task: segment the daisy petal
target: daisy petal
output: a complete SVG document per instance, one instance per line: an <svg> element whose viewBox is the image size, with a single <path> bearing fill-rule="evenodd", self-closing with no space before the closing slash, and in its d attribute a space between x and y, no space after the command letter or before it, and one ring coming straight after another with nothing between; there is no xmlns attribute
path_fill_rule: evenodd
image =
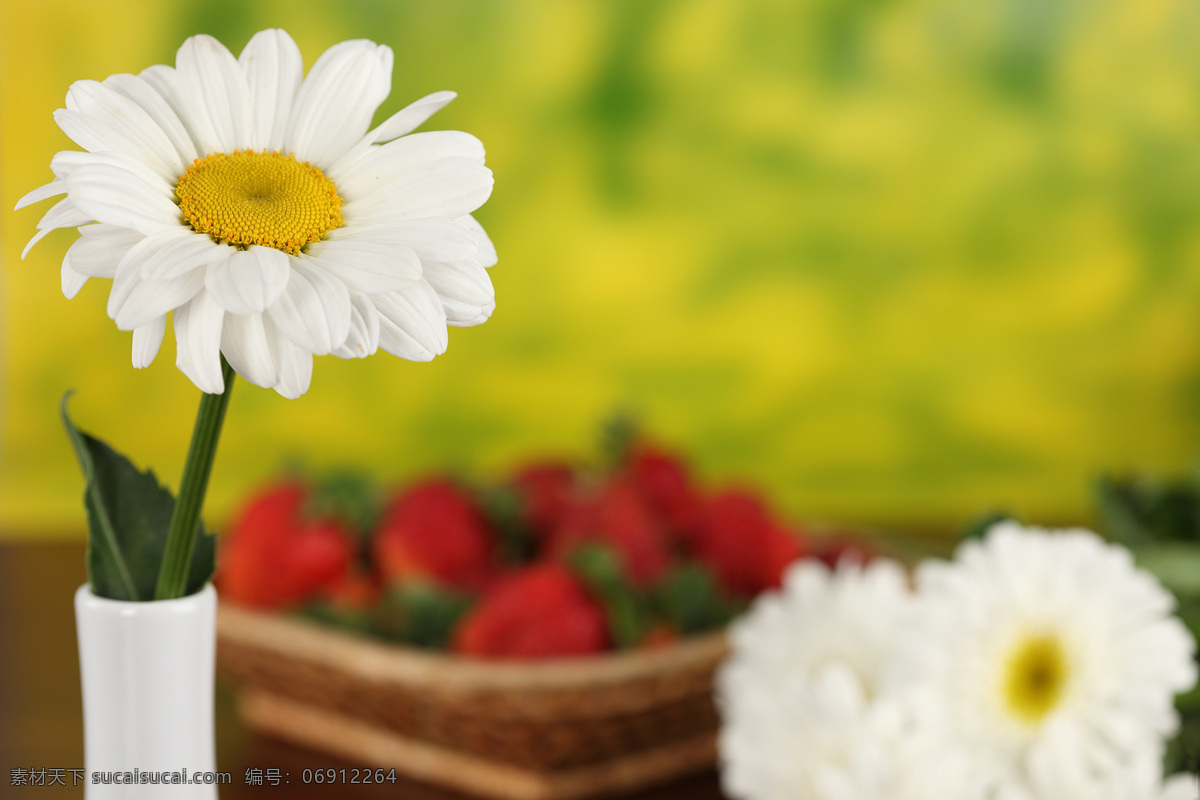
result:
<svg viewBox="0 0 1200 800"><path fill-rule="evenodd" d="M212 241L210 237L196 234L180 228L179 234L168 241L151 256L143 259L139 265L139 273L142 278L149 280L170 280L194 269L213 264L231 257L235 251L230 246Z"/></svg>
<svg viewBox="0 0 1200 800"><path fill-rule="evenodd" d="M224 311L206 292L200 292L187 304L176 310L174 314L174 329L177 346L176 366L202 391L211 394L219 394L225 390L220 360L220 345L222 334Z"/></svg>
<svg viewBox="0 0 1200 800"><path fill-rule="evenodd" d="M424 277L436 292L445 310L448 325L467 327L485 322L495 308L494 290L488 272L474 259L451 263L427 263Z"/></svg>
<svg viewBox="0 0 1200 800"><path fill-rule="evenodd" d="M71 139L89 151L112 151L121 152L146 162L167 178L176 177L182 173L184 164L171 140L155 120L137 103L107 86L96 81L84 80L72 84L67 96L68 109L55 112L56 122Z"/></svg>
<svg viewBox="0 0 1200 800"><path fill-rule="evenodd" d="M45 185L37 188L24 195L15 205L14 210L19 210L25 207L49 198L66 193L67 189L65 183L61 180L56 179Z"/></svg>
<svg viewBox="0 0 1200 800"><path fill-rule="evenodd" d="M292 274L284 292L268 310L271 320L282 333L295 344L316 355L327 354L344 343L349 330L351 314L350 295L344 283L320 268L310 267L302 258L292 257L291 262Z"/></svg>
<svg viewBox="0 0 1200 800"><path fill-rule="evenodd" d="M282 149L294 99L303 79L303 65L300 51L293 39L284 30L270 29L255 34L240 55L238 61L245 73L250 95L254 133L250 142L250 149L275 151Z"/></svg>
<svg viewBox="0 0 1200 800"><path fill-rule="evenodd" d="M334 162L363 136L376 110L389 93L393 58L391 48L364 40L354 40L334 45L318 59L301 87L292 110L284 148L293 152L298 160L326 164Z"/></svg>
<svg viewBox="0 0 1200 800"><path fill-rule="evenodd" d="M373 144L392 140L412 132L457 96L455 92L447 91L440 91L427 96L398 111L366 135L332 165L327 172L332 175L339 174L360 158L370 152Z"/></svg>
<svg viewBox="0 0 1200 800"><path fill-rule="evenodd" d="M114 164L97 161L80 165L72 170L67 180L71 202L92 220L126 227L147 235L169 228L178 228L178 208L156 187L148 183L134 170Z"/></svg>
<svg viewBox="0 0 1200 800"><path fill-rule="evenodd" d="M61 285L62 291L66 299L72 299L76 296L88 279L88 276L82 274L71 268L69 258L64 258L61 267Z"/></svg>
<svg viewBox="0 0 1200 800"><path fill-rule="evenodd" d="M160 281L139 280L134 283L125 300L113 318L118 330L133 330L146 324L156 318L188 302L203 289L204 283L203 272L193 271L168 280Z"/></svg>
<svg viewBox="0 0 1200 800"><path fill-rule="evenodd" d="M373 191L370 196L346 202L344 213L347 219L355 219L363 224L398 219L413 219L433 217L461 217L475 210L487 200L492 190L493 180L491 171L473 160L462 158L443 158L405 176L405 180L392 182L386 191Z"/></svg>
<svg viewBox="0 0 1200 800"><path fill-rule="evenodd" d="M448 343L445 313L435 292L424 280L413 282L406 290L379 295L372 298L380 317L380 347L390 353L411 361L427 361L445 352Z"/></svg>
<svg viewBox="0 0 1200 800"><path fill-rule="evenodd" d="M262 312L278 299L285 289L289 280L290 268L287 254L269 247L250 246L245 250L235 250L227 260L213 264L206 272L205 287L219 305L225 310L235 314L252 314Z"/></svg>
<svg viewBox="0 0 1200 800"><path fill-rule="evenodd" d="M305 257L316 266L327 271L346 284L349 289L373 294L402 289L412 281L420 278L422 270L421 263L412 248L367 240L345 240L316 242L309 246Z"/></svg>
<svg viewBox="0 0 1200 800"><path fill-rule="evenodd" d="M104 224L84 225L79 228L80 236L68 249L67 256L70 260L72 269L84 275L91 277L110 279L114 277L117 266L133 246L145 238L140 234L125 228Z"/></svg>
<svg viewBox="0 0 1200 800"><path fill-rule="evenodd" d="M134 329L132 345L132 363L135 368L143 368L149 366L155 358L160 348L164 337L166 322L165 314L148 323Z"/></svg>
<svg viewBox="0 0 1200 800"><path fill-rule="evenodd" d="M76 208L72 203L70 198L64 198L50 208L37 224L38 233L33 236L22 251L21 256L23 260L31 248L38 242L52 231L63 228L83 226L93 221L92 217Z"/></svg>
<svg viewBox="0 0 1200 800"><path fill-rule="evenodd" d="M379 191L388 189L395 184L405 184L428 167L445 159L463 159L483 165L485 152L482 143L472 135L457 131L435 131L409 135L379 147L375 147L341 173L329 171L346 197L364 199Z"/></svg>
<svg viewBox="0 0 1200 800"><path fill-rule="evenodd" d="M394 114L374 129L369 135L373 142L386 142L409 134L457 97L454 91L439 91L426 96L410 104Z"/></svg>
<svg viewBox="0 0 1200 800"><path fill-rule="evenodd" d="M264 318L267 338L271 351L271 356L276 368L276 379L275 390L282 396L289 399L295 399L306 392L311 382L313 361L311 353L289 341L269 319Z"/></svg>
<svg viewBox="0 0 1200 800"><path fill-rule="evenodd" d="M476 241L471 232L456 220L431 218L414 220L401 220L394 222L344 226L330 232L325 239L330 241L353 240L411 248L421 261L457 261L474 256L478 248Z"/></svg>
<svg viewBox="0 0 1200 800"><path fill-rule="evenodd" d="M276 371L266 333L263 314L242 315L226 314L221 339L221 351L235 371L250 382L264 388L273 388L276 382Z"/></svg>
<svg viewBox="0 0 1200 800"><path fill-rule="evenodd" d="M459 222L466 225L474 237L478 247L475 257L484 268L489 268L495 265L498 261L497 253L493 244L480 223L471 214L458 218Z"/></svg>
<svg viewBox="0 0 1200 800"><path fill-rule="evenodd" d="M195 136L201 151L231 153L249 142L252 116L250 95L245 73L231 53L216 39L207 35L196 35L186 40L176 56L176 67L180 95L190 100L179 110Z"/></svg>
<svg viewBox="0 0 1200 800"><path fill-rule="evenodd" d="M181 165L186 166L200 155L189 133L177 113L163 94L143 76L128 74L116 74L105 79L102 84L137 104L154 122L172 144Z"/></svg>
<svg viewBox="0 0 1200 800"><path fill-rule="evenodd" d="M333 354L341 358L364 358L375 353L378 348L380 327L378 311L368 297L359 293L351 293L351 319L347 337L343 346L333 349Z"/></svg>

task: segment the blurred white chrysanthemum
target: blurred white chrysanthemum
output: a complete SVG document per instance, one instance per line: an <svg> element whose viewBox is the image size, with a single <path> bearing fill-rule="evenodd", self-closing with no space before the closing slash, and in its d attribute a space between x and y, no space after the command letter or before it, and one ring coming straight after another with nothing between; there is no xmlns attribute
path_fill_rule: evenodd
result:
<svg viewBox="0 0 1200 800"><path fill-rule="evenodd" d="M72 298L89 277L113 279L107 311L120 329L133 331L133 365L151 363L162 343L168 313L173 312L178 367L204 392L223 392L220 353L247 380L291 398L303 394L310 384L313 354L363 358L380 348L409 360L427 361L447 348L447 325L470 326L486 320L495 306L487 269L497 261L492 244L470 214L488 198L493 183L478 139L454 130L407 135L455 96L450 91L428 95L368 131L374 112L391 91L391 48L363 40L344 42L327 50L304 78L300 52L286 32L271 29L256 34L237 59L211 36L192 36L178 51L175 68L156 65L138 74L74 83L55 118L62 130L87 152L60 151L50 163L56 179L22 198L17 208L58 195L67 195L46 213L30 246L51 230L78 226L81 236L70 248L62 265L63 292Z"/></svg>
<svg viewBox="0 0 1200 800"><path fill-rule="evenodd" d="M889 680L890 665L900 641L909 634L913 601L903 569L884 559L867 566L844 564L834 573L817 562L799 562L788 571L782 591L763 594L731 630L732 654L718 673L716 688L722 723L719 741L724 789L739 800L863 800L885 797L896 800L967 800L978 795L982 775L940 732L939 697L903 691Z"/></svg>
<svg viewBox="0 0 1200 800"><path fill-rule="evenodd" d="M974 750L999 777L999 791L1035 791L1048 781L1065 785L1114 785L1138 758L1152 758L1178 724L1172 698L1195 684L1194 641L1180 621L1171 615L1174 599L1149 574L1136 568L1129 552L1084 530L1053 532L1006 523L992 527L984 540L962 544L954 561L924 563L917 572L920 632L906 649L907 679L940 691L952 712L949 721L952 736Z"/></svg>
<svg viewBox="0 0 1200 800"><path fill-rule="evenodd" d="M1164 780L1162 773L1162 748L1148 748L1126 760L1122 767L1104 776L1097 775L1076 759L1078 748L1070 742L1070 734L1060 737L1052 733L1030 764L1028 782L1024 784L1009 783L996 788L991 800L1196 800L1200 795L1200 783L1195 775L1181 773Z"/></svg>

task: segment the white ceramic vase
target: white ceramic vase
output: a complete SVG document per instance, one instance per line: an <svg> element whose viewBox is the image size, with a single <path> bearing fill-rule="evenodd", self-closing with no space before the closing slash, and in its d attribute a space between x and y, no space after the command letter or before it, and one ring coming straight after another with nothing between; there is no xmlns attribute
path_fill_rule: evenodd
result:
<svg viewBox="0 0 1200 800"><path fill-rule="evenodd" d="M194 595L174 600L147 602L128 602L96 597L85 584L75 594L75 603L84 708L86 800L215 800L218 788L211 782L215 766L213 719L216 593L210 584Z"/></svg>

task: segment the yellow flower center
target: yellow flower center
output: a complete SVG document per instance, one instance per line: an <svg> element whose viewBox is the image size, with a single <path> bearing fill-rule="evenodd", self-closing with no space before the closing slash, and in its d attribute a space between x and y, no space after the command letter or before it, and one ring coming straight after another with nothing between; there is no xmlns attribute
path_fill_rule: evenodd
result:
<svg viewBox="0 0 1200 800"><path fill-rule="evenodd" d="M1036 724L1057 706L1063 695L1069 678L1069 666L1066 654L1059 639L1051 635L1034 635L1023 638L1012 651L1008 659L1003 676L1003 690L1006 707L1012 714L1028 724Z"/></svg>
<svg viewBox="0 0 1200 800"><path fill-rule="evenodd" d="M243 248L250 245L271 247L296 255L307 245L321 239L330 231L342 226L341 201L334 183L315 167L278 152L239 151L228 154L217 152L196 160L179 180L175 190L181 210L193 229L218 241Z"/></svg>

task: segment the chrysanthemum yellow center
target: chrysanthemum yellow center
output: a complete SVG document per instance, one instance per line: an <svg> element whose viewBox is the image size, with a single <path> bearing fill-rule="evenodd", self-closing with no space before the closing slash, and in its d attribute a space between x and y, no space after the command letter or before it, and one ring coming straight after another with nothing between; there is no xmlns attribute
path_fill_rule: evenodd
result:
<svg viewBox="0 0 1200 800"><path fill-rule="evenodd" d="M175 190L182 213L193 229L228 244L241 247L260 245L295 254L342 224L341 199L333 182L314 166L278 152L235 151L230 154L216 152L194 162L179 180Z"/></svg>
<svg viewBox="0 0 1200 800"><path fill-rule="evenodd" d="M1010 652L1003 675L1003 692L1005 705L1008 711L1024 722L1035 725L1058 705L1066 689L1069 677L1069 665L1067 656L1059 639L1055 635L1030 635L1020 640Z"/></svg>

